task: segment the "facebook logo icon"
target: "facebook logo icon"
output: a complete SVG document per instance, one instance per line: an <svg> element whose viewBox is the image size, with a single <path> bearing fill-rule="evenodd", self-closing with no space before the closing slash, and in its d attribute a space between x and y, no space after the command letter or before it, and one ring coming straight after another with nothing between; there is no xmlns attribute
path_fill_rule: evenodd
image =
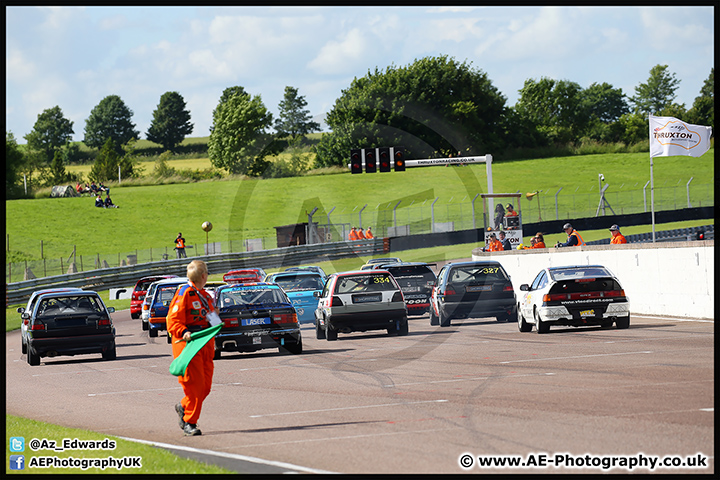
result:
<svg viewBox="0 0 720 480"><path fill-rule="evenodd" d="M9 465L11 470L24 470L24 463L25 465L24 455L11 455Z"/></svg>

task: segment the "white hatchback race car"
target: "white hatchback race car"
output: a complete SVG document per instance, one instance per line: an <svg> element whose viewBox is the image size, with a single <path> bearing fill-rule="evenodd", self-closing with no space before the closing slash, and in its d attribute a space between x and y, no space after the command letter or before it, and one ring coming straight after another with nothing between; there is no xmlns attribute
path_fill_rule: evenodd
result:
<svg viewBox="0 0 720 480"><path fill-rule="evenodd" d="M538 273L531 285L525 284L520 286L521 293L517 309L518 328L522 332L530 332L534 323L537 333L547 333L552 325L580 327L591 325L609 327L614 324L620 329L628 328L630 323L629 301L618 279L606 267L599 265L586 265L584 266L566 266L545 268Z"/></svg>

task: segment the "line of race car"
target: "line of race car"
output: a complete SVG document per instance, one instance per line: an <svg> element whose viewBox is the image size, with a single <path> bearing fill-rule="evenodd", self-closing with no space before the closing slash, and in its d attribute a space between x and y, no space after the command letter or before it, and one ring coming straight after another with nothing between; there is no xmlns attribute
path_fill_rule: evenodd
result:
<svg viewBox="0 0 720 480"><path fill-rule="evenodd" d="M205 290L211 292L223 326L215 338L215 358L220 359L223 352L249 352L276 347L282 353L300 354L303 350L300 324L314 323L316 339L337 340L338 334L386 329L390 335L408 335L408 317L429 314L430 325L449 326L453 319L494 317L499 321L517 321L519 332L547 333L551 326L591 326L628 328L630 323L629 301L617 277L602 265L549 267L540 271L531 284L521 284L519 300L506 269L497 261L450 262L435 274L430 263L408 262L392 257L371 260L357 270L327 274L318 266L294 267L269 275L261 268L244 268L226 273L221 281L206 283ZM114 312L113 307L106 307L97 293L77 288L55 288L34 292L25 307L17 308L21 315L22 351L30 365L39 365L42 357L99 353L108 361L116 358L115 331L110 314ZM171 301L178 287L188 282L188 278L172 275L156 275L138 279L132 293L130 312L133 319L140 319L142 328L151 338L166 330L165 318Z"/></svg>

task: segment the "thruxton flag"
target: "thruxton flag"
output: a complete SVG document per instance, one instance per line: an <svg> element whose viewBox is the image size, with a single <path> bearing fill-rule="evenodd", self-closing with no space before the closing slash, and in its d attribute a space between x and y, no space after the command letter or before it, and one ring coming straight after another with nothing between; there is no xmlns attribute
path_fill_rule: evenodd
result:
<svg viewBox="0 0 720 480"><path fill-rule="evenodd" d="M657 117L649 114L649 131L650 157L667 156L685 156L700 157L709 150L712 127L690 124L673 117Z"/></svg>

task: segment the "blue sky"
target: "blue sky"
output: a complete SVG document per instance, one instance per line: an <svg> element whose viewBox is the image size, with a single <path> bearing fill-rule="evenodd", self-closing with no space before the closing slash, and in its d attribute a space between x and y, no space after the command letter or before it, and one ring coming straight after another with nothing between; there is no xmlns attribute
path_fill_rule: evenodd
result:
<svg viewBox="0 0 720 480"><path fill-rule="evenodd" d="M183 95L195 127L191 136L208 136L213 111L224 89L238 84L253 95L259 95L275 117L286 86L294 86L305 99L313 117L327 113L354 78L392 65L405 66L422 57L448 55L486 73L494 86L506 97L508 106L514 105L525 80L545 77L576 82L584 89L594 82L607 82L632 97L638 84L647 82L651 67L662 64L681 81L675 100L689 108L714 65L714 7L671 7L178 7L6 7L6 127L21 144L43 110L58 106L74 124L74 141L82 140L89 112L107 95L119 95L134 114L133 121L144 139L162 94L173 90Z"/></svg>

